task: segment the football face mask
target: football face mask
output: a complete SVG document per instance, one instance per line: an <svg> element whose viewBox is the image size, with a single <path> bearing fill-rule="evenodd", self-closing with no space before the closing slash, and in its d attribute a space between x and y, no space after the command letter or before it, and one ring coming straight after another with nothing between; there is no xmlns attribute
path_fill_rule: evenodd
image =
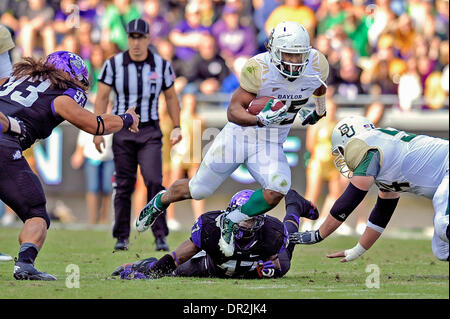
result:
<svg viewBox="0 0 450 319"><path fill-rule="evenodd" d="M267 48L271 56L272 62L281 74L290 78L297 78L302 76L305 71L311 49L309 35L305 28L301 25L295 22L287 21L279 24L273 29L267 44Z"/></svg>
<svg viewBox="0 0 450 319"><path fill-rule="evenodd" d="M375 129L375 125L366 118L361 116L351 116L343 119L337 123L333 130L331 138L332 146L332 155L335 156L334 163L336 167L343 176L347 178L352 178L352 172L348 167L345 160L344 153L345 147L351 138L369 130Z"/></svg>
<svg viewBox="0 0 450 319"><path fill-rule="evenodd" d="M265 219L265 215L259 215L243 221L239 223L235 232L235 238L236 240L252 238L256 233L258 231L263 227Z"/></svg>

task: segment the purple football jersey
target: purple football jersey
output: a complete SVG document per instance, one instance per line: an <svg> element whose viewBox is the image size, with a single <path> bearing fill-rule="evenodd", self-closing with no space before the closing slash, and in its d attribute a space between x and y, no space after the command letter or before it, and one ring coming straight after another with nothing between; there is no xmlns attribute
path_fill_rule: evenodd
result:
<svg viewBox="0 0 450 319"><path fill-rule="evenodd" d="M21 145L23 150L29 147L38 139L44 139L48 137L54 128L65 120L56 114L54 109L53 102L55 98L62 95L66 95L70 97L84 109L87 99L85 92L81 89L75 86L69 88L65 90L53 88L49 80L42 81L38 80L34 81L27 77L17 79L11 78L4 84L0 88L0 111L6 115L10 116L22 121L25 125L26 129L26 136L21 141Z"/></svg>

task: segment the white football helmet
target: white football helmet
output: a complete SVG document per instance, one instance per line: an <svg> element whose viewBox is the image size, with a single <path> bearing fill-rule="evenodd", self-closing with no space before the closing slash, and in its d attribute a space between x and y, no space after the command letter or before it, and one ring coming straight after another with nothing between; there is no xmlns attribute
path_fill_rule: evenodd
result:
<svg viewBox="0 0 450 319"><path fill-rule="evenodd" d="M349 178L351 177L351 172L348 167L345 161L344 156L344 150L346 145L351 138L357 135L370 130L375 129L374 124L366 118L362 116L351 116L343 119L337 123L333 130L331 138L332 146L332 154L336 157L334 161L335 165L339 171L344 177Z"/></svg>
<svg viewBox="0 0 450 319"><path fill-rule="evenodd" d="M278 24L272 31L267 44L267 48L271 56L272 61L282 75L293 78L297 78L302 76L306 69L311 48L309 35L306 29L301 25L292 21L286 21ZM284 61L282 58L282 52L293 54L299 54L300 56L299 63L295 63Z"/></svg>

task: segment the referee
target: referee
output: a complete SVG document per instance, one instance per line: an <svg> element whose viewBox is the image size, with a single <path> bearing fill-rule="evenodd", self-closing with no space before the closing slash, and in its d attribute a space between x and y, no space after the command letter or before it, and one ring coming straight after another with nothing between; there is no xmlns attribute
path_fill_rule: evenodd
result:
<svg viewBox="0 0 450 319"><path fill-rule="evenodd" d="M129 242L131 213L131 197L135 187L137 170L137 164L141 166L141 171L147 190L148 199L152 198L163 189L162 182L162 134L160 128L158 116L158 98L162 91L166 100L168 113L175 125L170 137L172 145L178 143L182 137L179 125L180 121L180 107L174 87L175 74L170 63L148 49L150 44L149 31L149 25L143 19L135 19L127 25L128 42L129 50L118 54L107 60L104 64L98 78L98 90L94 107L94 114L100 114L106 112L111 89L116 94L112 112L117 115L124 114L129 107L136 106L136 112L141 117L138 134L123 130L113 135L113 149L115 169L114 201L115 219L113 230L113 237L118 238L114 250L127 250ZM156 250L169 250L166 240L168 232L165 213L151 227L156 240ZM95 135L94 140L97 150L101 153L101 144L105 144L103 137Z"/></svg>

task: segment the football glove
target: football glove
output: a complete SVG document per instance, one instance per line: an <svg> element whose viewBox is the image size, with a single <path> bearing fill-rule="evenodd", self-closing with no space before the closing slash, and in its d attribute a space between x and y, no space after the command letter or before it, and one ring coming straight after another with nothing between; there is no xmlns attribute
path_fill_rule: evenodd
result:
<svg viewBox="0 0 450 319"><path fill-rule="evenodd" d="M9 126L7 131L5 132L7 133L18 137L21 138L25 137L26 133L26 127L24 123L22 121L15 118L14 117L6 116L9 122Z"/></svg>
<svg viewBox="0 0 450 319"><path fill-rule="evenodd" d="M274 101L273 99L270 99L266 105L260 113L256 115L260 126L268 126L273 124L277 124L281 122L287 118L287 105L285 105L281 108L279 110L273 111L271 107Z"/></svg>
<svg viewBox="0 0 450 319"><path fill-rule="evenodd" d="M322 239L319 233L319 229L314 231L298 232L291 233L289 236L289 243L298 244L314 244L319 242L323 240Z"/></svg>
<svg viewBox="0 0 450 319"><path fill-rule="evenodd" d="M275 276L275 264L271 260L264 262L261 260L258 261L257 271L260 278L271 278Z"/></svg>
<svg viewBox="0 0 450 319"><path fill-rule="evenodd" d="M120 278L126 280L132 280L143 279L147 279L147 278L144 274L137 271L133 270L131 266L126 266L120 273Z"/></svg>
<svg viewBox="0 0 450 319"><path fill-rule="evenodd" d="M301 122L303 126L309 124L309 125L313 125L317 123L321 118L326 116L326 112L322 115L318 115L315 109L313 111L306 115L305 119Z"/></svg>

